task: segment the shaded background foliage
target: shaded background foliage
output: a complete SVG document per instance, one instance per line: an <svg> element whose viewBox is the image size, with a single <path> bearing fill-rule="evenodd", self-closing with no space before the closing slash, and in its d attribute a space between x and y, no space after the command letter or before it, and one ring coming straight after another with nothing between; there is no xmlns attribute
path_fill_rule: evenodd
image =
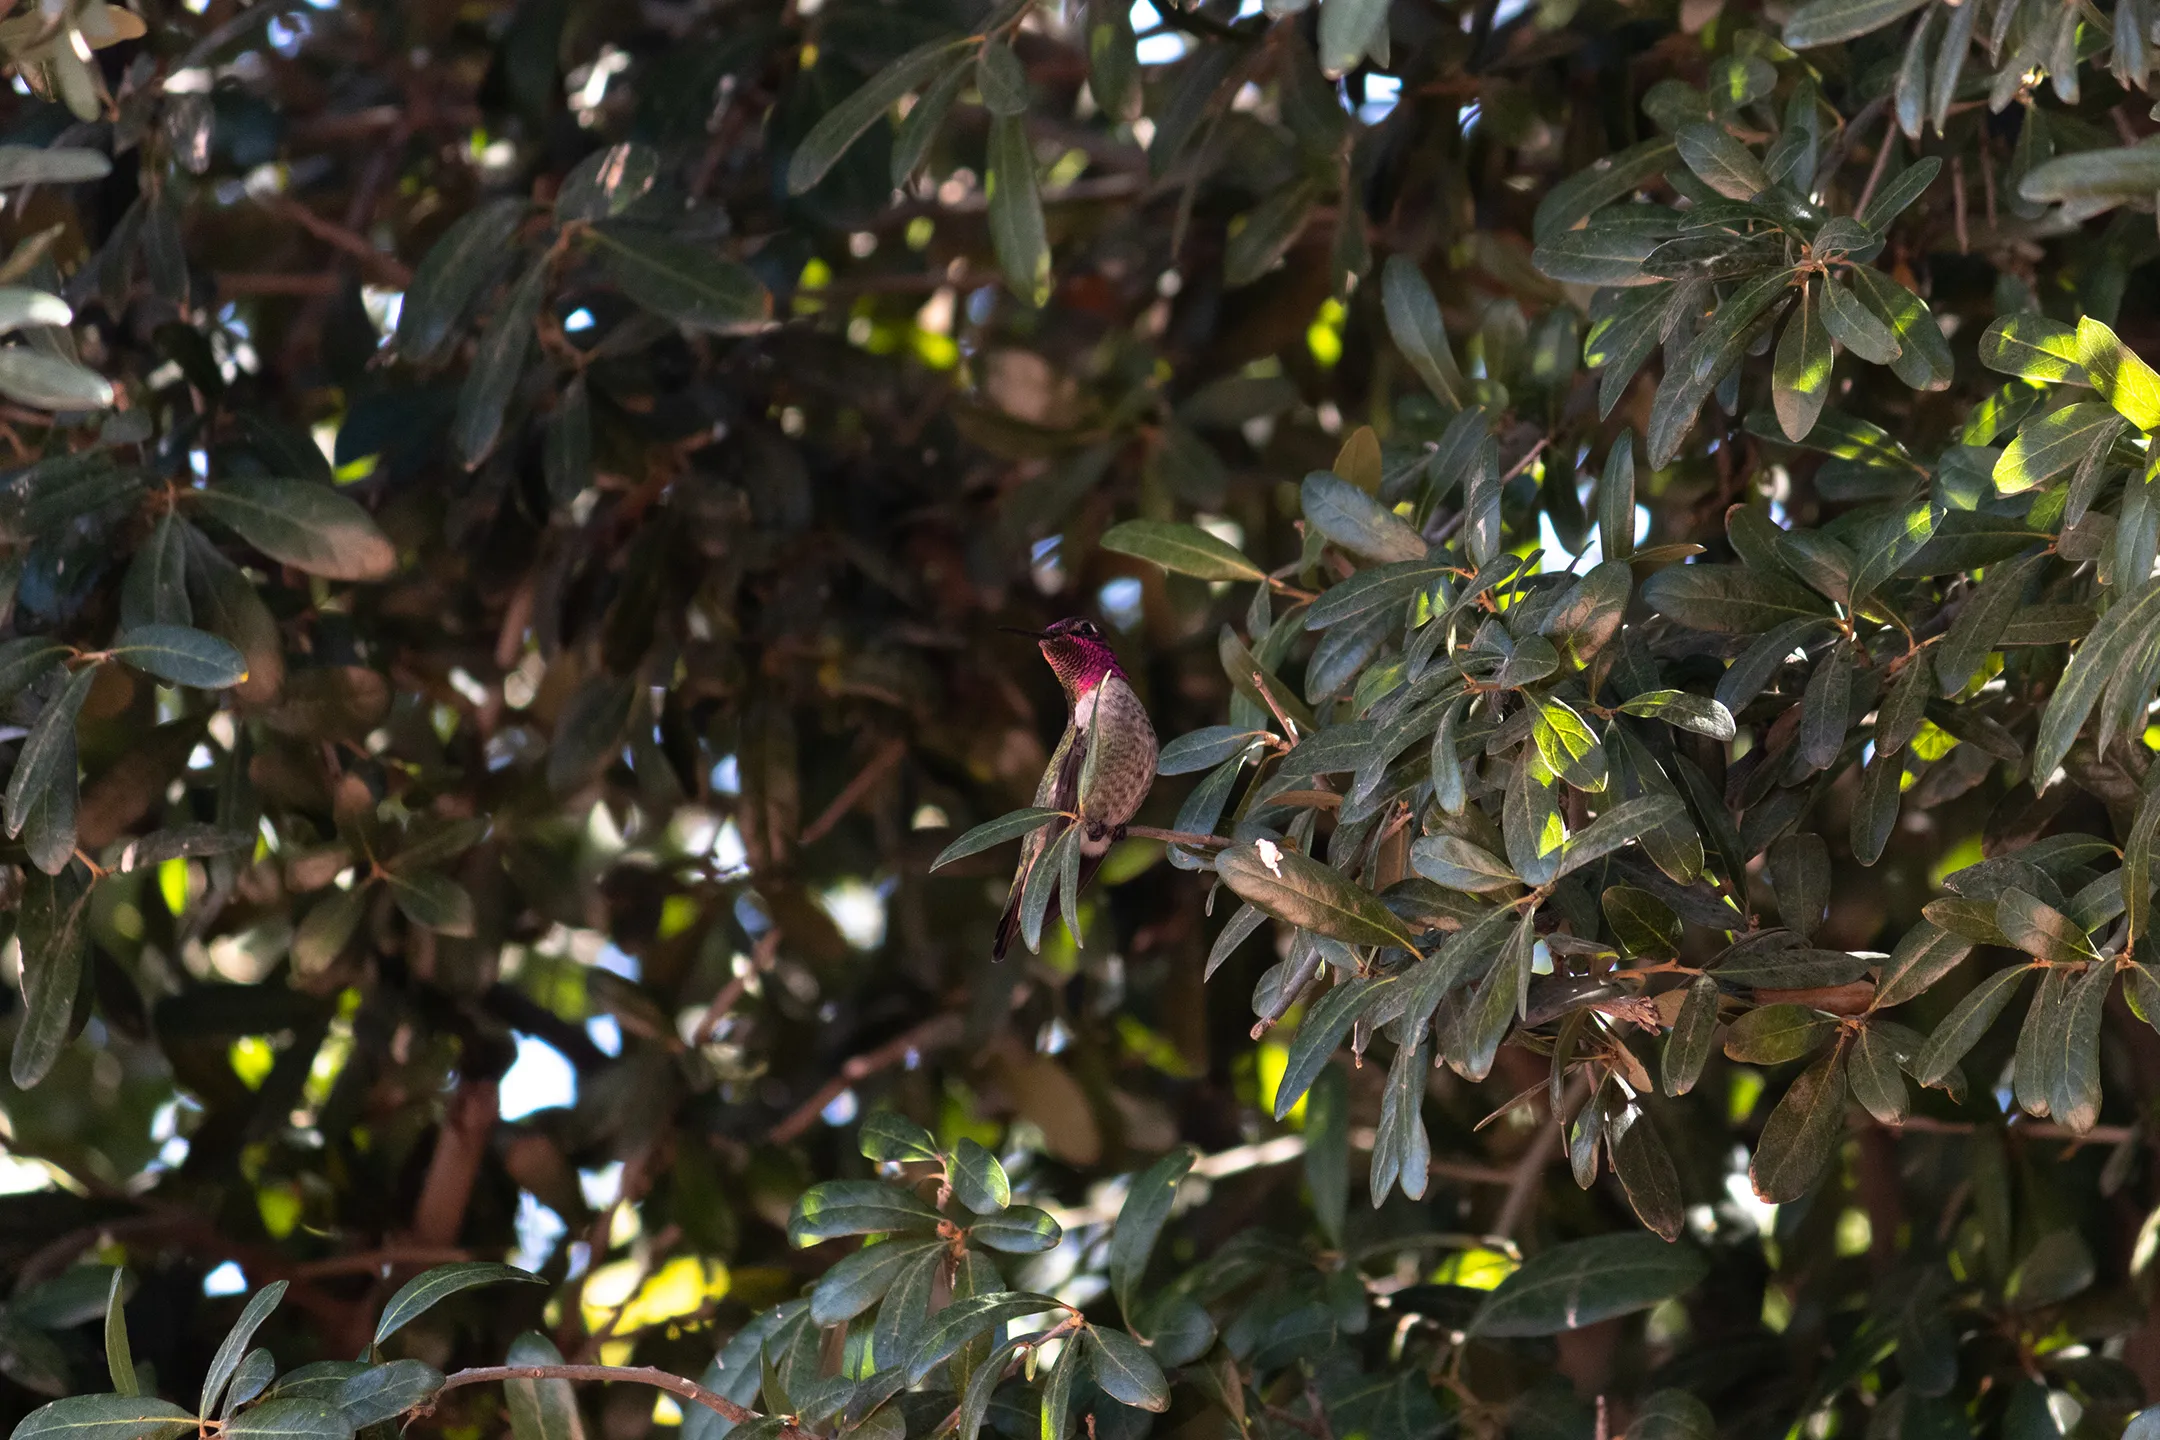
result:
<svg viewBox="0 0 2160 1440"><path fill-rule="evenodd" d="M1278 956L1256 940L1201 982L1228 898L1132 841L1086 903L1086 942L988 966L1005 851L927 874L951 835L1027 799L1063 716L1052 678L1000 625L1104 617L1165 739L1239 715L1219 628L1253 632L1249 595L1099 545L1117 521L1193 519L1302 588L1356 568L1307 529L1309 471L1402 487L1468 402L1492 416L1492 539L1581 553L1623 422L1652 546L1748 561L1727 507L1807 531L1883 499L1898 457L1796 450L1797 393L1873 424L1940 475L1946 446L1996 444L2043 369L1989 364L1981 336L2006 315L2090 316L2153 349L2151 194L2145 13L2043 5L1365 4L1141 11L1048 13L927 4L212 4L57 7L0 21L20 77L0 136L9 281L66 298L73 325L30 310L0 363L13 635L76 647L81 780L73 843L31 811L73 765L25 765L60 679L41 650L9 650L12 717L17 1082L0 1091L13 1191L0 1202L0 1406L95 1386L107 1264L131 1267L134 1350L165 1395L191 1394L246 1286L289 1281L276 1348L285 1364L355 1353L398 1282L432 1261L517 1254L550 1284L456 1295L399 1334L397 1352L435 1364L492 1363L531 1328L571 1356L702 1373L718 1345L831 1263L787 1242L789 1212L813 1181L869 1178L858 1122L884 1107L992 1148L1070 1238L1019 1283L1102 1309L1104 1183L1187 1141L1213 1159L1163 1247L1179 1270L1227 1252L1248 1267L1209 1272L1233 1383L1181 1380L1166 1426L1327 1434L1589 1434L1669 1386L1707 1400L1725 1432L2108 1433L2160 1385L2150 1319L2154 1037L2110 999L2097 1128L2008 1120L1990 1095L2015 1042L2001 1025L1966 1060L1962 1103L1926 1093L1902 1132L1833 1114L1820 1179L1764 1207L1745 1166L1801 1051L1708 1065L1687 1097L1642 1096L1675 1177L1661 1211L1716 1263L1665 1272L1635 1299L1656 1309L1545 1339L1460 1341L1480 1297L1521 1255L1640 1225L1626 1186L1570 1182L1550 1122L1502 1102L1546 1082L1541 1043L1502 1047L1480 1084L1437 1069L1422 1096L1430 1188L1341 1214L1333 1171L1291 1164L1314 1110L1273 1118L1292 1025L1255 1040L1245 999ZM1731 194L1688 177L1804 124L1818 131L1810 187L1840 216L1937 157L1870 266L1925 297L1940 325L1898 372L1760 353L1740 399L1658 422L1658 367L1599 395L1616 293L1649 253L1537 254L1598 202ZM1888 951L1957 869L2046 829L2130 838L2143 749L2073 750L2045 800L2018 766L2080 615L2057 613L1993 731L1930 725L1897 830L1873 866L1852 858L1857 766L1809 797L1833 870L1817 944ZM1001 59L952 50L884 98L922 107L837 154L818 122L920 45L996 29ZM1338 1063L1315 1096L1358 1171L1382 1116L1382 1067ZM1630 610L1698 693L1738 648L1673 638L1706 612ZM1714 116L1718 131L1605 190L1560 181ZM1388 321L1383 263L1422 273L1453 346ZM2108 535L2089 531L2029 602L2089 606ZM679 1418L622 1386L586 1395L587 1422L624 1437ZM81 978L37 988L66 916L82 921ZM2095 466L2111 521L2141 483L2142 451ZM465 1390L427 1424L500 1429L497 1402ZM1798 710L1814 668L1787 672L1747 728ZM1985 555L1929 576L1926 611L1963 598ZM1278 663L1315 702L1320 654L1302 639ZM1189 782L1166 778L1142 819L1171 825ZM154 624L222 638L129 649ZM1912 1019L1934 1030L1974 967ZM1683 954L1699 967L1722 945L1693 924Z"/></svg>

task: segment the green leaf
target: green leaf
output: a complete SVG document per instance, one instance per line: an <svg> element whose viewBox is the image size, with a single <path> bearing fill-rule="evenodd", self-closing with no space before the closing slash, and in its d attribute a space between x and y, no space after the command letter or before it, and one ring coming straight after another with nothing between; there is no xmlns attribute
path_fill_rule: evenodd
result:
<svg viewBox="0 0 2160 1440"><path fill-rule="evenodd" d="M1944 164L1939 157L1926 156L1918 159L1877 189L1857 218L1862 224L1879 233L1885 231L1891 222L1923 194L1941 172ZM1965 40L1956 40L1957 49L1961 54ZM1954 37L1957 33L1954 26L1948 33ZM1940 120L1936 126L1940 134Z"/></svg>
<svg viewBox="0 0 2160 1440"><path fill-rule="evenodd" d="M2039 383L2091 384L2083 366L2078 332L2074 328L2037 313L2018 313L1997 318L1982 335L1978 349L1980 361L1991 369Z"/></svg>
<svg viewBox="0 0 2160 1440"><path fill-rule="evenodd" d="M1469 389L1453 355L1437 300L1416 264L1402 254L1391 255L1383 268L1383 304L1389 331L1396 346L1434 395L1452 410L1462 410L1468 402Z"/></svg>
<svg viewBox="0 0 2160 1440"><path fill-rule="evenodd" d="M1025 69L1009 42L1001 35L993 33L983 44L977 55L976 86L986 109L994 116L1019 116L1026 114L1030 103L1029 80Z"/></svg>
<svg viewBox="0 0 2160 1440"><path fill-rule="evenodd" d="M1324 1067L1308 1091L1305 1120L1304 1170L1315 1217L1332 1244L1340 1248L1346 1219L1348 1188L1349 1093L1347 1079L1339 1067Z"/></svg>
<svg viewBox="0 0 2160 1440"><path fill-rule="evenodd" d="M517 388L533 338L533 328L551 278L553 255L545 250L534 259L489 320L461 389L452 426L452 440L466 468L475 470L493 451L502 432L505 412Z"/></svg>
<svg viewBox="0 0 2160 1440"><path fill-rule="evenodd" d="M452 223L422 259L401 303L394 343L400 356L417 366L435 363L444 357L469 309L501 266L512 239L527 215L527 204L522 198L504 197L479 204Z"/></svg>
<svg viewBox="0 0 2160 1440"><path fill-rule="evenodd" d="M1027 1292L1008 1291L964 1297L935 1313L923 1327L907 1368L908 1384L915 1385L968 1342L1009 1321L1045 1312L1064 1312L1067 1308L1053 1297Z"/></svg>
<svg viewBox="0 0 2160 1440"><path fill-rule="evenodd" d="M10 1070L16 1088L27 1090L44 1079L68 1041L70 1025L81 978L89 936L90 889L78 882L70 869L54 875L35 870L25 875L16 920L22 960L20 977L26 1013L14 1037Z"/></svg>
<svg viewBox="0 0 2160 1440"><path fill-rule="evenodd" d="M474 1287L501 1282L544 1283L540 1277L508 1264L474 1261L435 1266L402 1285L385 1306L374 1333L373 1342L377 1346L446 1297Z"/></svg>
<svg viewBox="0 0 2160 1440"><path fill-rule="evenodd" d="M977 41L964 37L931 41L908 52L877 73L870 81L822 115L790 157L787 174L788 194L801 195L816 185L854 142L910 92L918 88Z"/></svg>
<svg viewBox="0 0 2160 1440"><path fill-rule="evenodd" d="M506 1380L504 1390L514 1440L584 1440L585 1433L571 1382L560 1379L534 1380ZM526 1331L515 1337L508 1348L504 1363L513 1366L544 1366L564 1363L561 1354L549 1340L536 1332ZM753 1396L736 1394L737 1403L747 1403ZM742 1366L752 1377L756 1374L755 1366Z"/></svg>
<svg viewBox="0 0 2160 1440"><path fill-rule="evenodd" d="M1039 1440L1067 1440L1070 1428L1072 1390L1077 1376L1089 1357L1087 1334L1084 1330L1062 1349L1044 1382L1039 1404Z"/></svg>
<svg viewBox="0 0 2160 1440"><path fill-rule="evenodd" d="M1742 1014L1728 1027L1723 1049L1730 1059L1748 1064L1777 1064L1797 1059L1814 1051L1838 1032L1838 1022L1832 1017L1800 1004L1783 1003L1764 1006Z"/></svg>
<svg viewBox="0 0 2160 1440"><path fill-rule="evenodd" d="M358 1429L390 1420L430 1401L441 1389L445 1376L433 1366L409 1357L371 1366L342 1383L334 1407L351 1429Z"/></svg>
<svg viewBox="0 0 2160 1440"><path fill-rule="evenodd" d="M2021 889L2010 887L2003 890L1996 903L1997 924L2011 944L2040 960L2056 964L2072 964L2099 959L2088 936L2066 916Z"/></svg>
<svg viewBox="0 0 2160 1440"><path fill-rule="evenodd" d="M1997 462L1992 476L1998 491L2011 495L2035 488L2074 466L2092 447L2096 437L2120 426L2121 422L2111 406L2096 402L2078 402L2027 422Z"/></svg>
<svg viewBox="0 0 2160 1440"><path fill-rule="evenodd" d="M1947 341L1931 311L1918 296L1898 282L1870 266L1854 266L1848 274L1859 300L1893 331L1901 350L1891 367L1899 379L1914 390L1946 389L1954 375L1954 364Z"/></svg>
<svg viewBox="0 0 2160 1440"><path fill-rule="evenodd" d="M1198 1155L1191 1146L1179 1146L1152 1164L1133 1179L1112 1232L1108 1266L1109 1281L1122 1313L1128 1317L1136 1315L1139 1291L1150 1258L1167 1221L1179 1187Z"/></svg>
<svg viewBox="0 0 2160 1440"><path fill-rule="evenodd" d="M1848 1079L1853 1097L1881 1123L1887 1125L1902 1124L1908 1109L1909 1097L1898 1054L1884 1027L1871 1025L1857 1033L1848 1058Z"/></svg>
<svg viewBox="0 0 2160 1440"><path fill-rule="evenodd" d="M77 411L107 409L114 403L115 391L111 382L87 367L25 347L0 348L0 393L27 407L55 411Z"/></svg>
<svg viewBox="0 0 2160 1440"><path fill-rule="evenodd" d="M2132 643L2145 636L2160 617L2160 584L2149 580L2117 602L2088 632L2048 699L2032 749L2031 775L2048 777L2061 764L2098 699L2102 687L2111 679Z"/></svg>
<svg viewBox="0 0 2160 1440"><path fill-rule="evenodd" d="M1804 1197L1827 1168L1843 1136L1848 1090L1844 1052L1838 1048L1801 1074L1788 1089L1766 1121L1749 1168L1750 1183L1758 1197L1772 1204L1788 1203Z"/></svg>
<svg viewBox="0 0 2160 1440"><path fill-rule="evenodd" d="M57 146L43 147L10 144L0 146L0 188L10 189L29 184L66 185L101 179L112 173L111 160L102 152L86 148Z"/></svg>
<svg viewBox="0 0 2160 1440"><path fill-rule="evenodd" d="M1692 564L1666 567L1652 575L1641 586L1642 599L1654 609L1688 628L1726 634L1758 634L1788 622L1829 618L1830 605L1811 591L1779 576L1738 565Z"/></svg>
<svg viewBox="0 0 2160 1440"><path fill-rule="evenodd" d="M72 850L74 796L78 784L75 726L96 676L97 666L86 665L72 672L58 694L45 703L19 749L4 797L5 830L10 837L21 835L35 807L52 803L51 797L57 790L66 792L68 850ZM57 872L57 866L40 865L48 874Z"/></svg>
<svg viewBox="0 0 2160 1440"><path fill-rule="evenodd" d="M1008 1177L995 1155L973 1139L963 1137L957 1141L947 1165L947 1175L955 1195L971 1210L979 1214L987 1214L1002 1210L1011 1203L1011 1191Z"/></svg>
<svg viewBox="0 0 2160 1440"><path fill-rule="evenodd" d="M1646 833L1685 818L1685 809L1676 796L1643 795L1608 808L1564 842L1553 879L1566 875L1617 850Z"/></svg>
<svg viewBox="0 0 2160 1440"><path fill-rule="evenodd" d="M1379 993L1398 982L1349 975L1337 981L1308 1011L1291 1043L1284 1073L1277 1086L1275 1098L1275 1119L1284 1119L1308 1090L1358 1016L1379 999Z"/></svg>
<svg viewBox="0 0 2160 1440"><path fill-rule="evenodd" d="M1158 1413L1170 1408L1170 1386L1161 1367L1144 1345L1123 1331L1090 1325L1087 1333L1093 1345L1092 1361L1095 1380L1107 1395L1125 1405Z"/></svg>
<svg viewBox="0 0 2160 1440"><path fill-rule="evenodd" d="M1453 835L1424 836L1411 844L1411 867L1420 875L1450 889L1476 894L1516 887L1521 883L1514 871L1504 861L1470 842Z"/></svg>
<svg viewBox="0 0 2160 1440"><path fill-rule="evenodd" d="M1729 199L1746 201L1770 188L1770 180L1756 156L1715 122L1702 121L1683 126L1674 137L1680 157L1707 186Z"/></svg>
<svg viewBox="0 0 2160 1440"><path fill-rule="evenodd" d="M1119 523L1103 533L1099 545L1106 550L1146 560L1174 573L1190 575L1208 581L1266 580L1266 572L1228 543L1195 525L1169 521L1133 520Z"/></svg>
<svg viewBox="0 0 2160 1440"><path fill-rule="evenodd" d="M1270 732L1227 726L1212 726L1177 738L1164 745L1158 755L1157 775L1179 775L1211 769L1229 759L1251 750L1255 741Z"/></svg>
<svg viewBox="0 0 2160 1440"><path fill-rule="evenodd" d="M104 1347L113 1388L118 1396L132 1398L139 1395L140 1389L127 1328L123 1303L127 1275L124 1268L115 1267L111 1276L104 1320Z"/></svg>
<svg viewBox="0 0 2160 1440"><path fill-rule="evenodd" d="M1656 278L1644 272L1643 262L1669 238L1670 231L1660 226L1594 223L1587 228L1557 232L1536 244L1531 261L1547 277L1567 283L1607 286L1626 286L1656 283Z"/></svg>
<svg viewBox="0 0 2160 1440"><path fill-rule="evenodd" d="M1645 1233L1618 1233L1558 1244L1532 1255L1524 1265L1501 1282L1478 1309L1469 1326L1471 1334L1494 1338L1554 1335L1646 1309L1689 1290L1709 1273L1708 1260L1692 1246L1669 1244Z"/></svg>
<svg viewBox="0 0 2160 1440"><path fill-rule="evenodd" d="M1893 331L1862 304L1845 285L1831 278L1822 287L1822 318L1829 337L1860 358L1874 364L1892 364L1902 355L1902 347Z"/></svg>
<svg viewBox="0 0 2160 1440"><path fill-rule="evenodd" d="M108 652L111 657L170 683L205 689L223 689L239 684L248 678L247 662L239 650L223 638L183 624L146 624L133 627L115 638Z"/></svg>
<svg viewBox="0 0 2160 1440"><path fill-rule="evenodd" d="M632 142L608 146L585 157L565 177L554 201L557 223L598 222L617 217L652 190L661 162L660 154L649 146Z"/></svg>
<svg viewBox="0 0 2160 1440"><path fill-rule="evenodd" d="M216 1351L206 1374L198 1410L199 1414L210 1415L216 1411L227 1386L247 1351L255 1333L281 1302L288 1287L288 1283L280 1279L264 1287L252 1296Z"/></svg>
<svg viewBox="0 0 2160 1440"><path fill-rule="evenodd" d="M1639 1219L1666 1242L1677 1240L1685 1224L1685 1210L1677 1171L1671 1155L1645 1110L1633 1105L1622 1116L1608 1123L1607 1145L1616 1176Z"/></svg>
<svg viewBox="0 0 2160 1440"><path fill-rule="evenodd" d="M1036 1254L1055 1248L1062 1237L1062 1230L1057 1221L1046 1212L1036 1207L1019 1205L973 1222L967 1228L970 1241L1004 1252L1018 1254Z"/></svg>
<svg viewBox="0 0 2160 1440"><path fill-rule="evenodd" d="M1924 1087L1939 1087L2007 1006L2017 987L2032 967L2018 964L1993 973L1974 987L1939 1024L1908 1069Z"/></svg>
<svg viewBox="0 0 2160 1440"><path fill-rule="evenodd" d="M990 233L995 253L1009 289L1024 301L1040 306L1050 294L1051 255L1038 187L1034 157L1024 118L1002 116L991 119L985 183Z"/></svg>
<svg viewBox="0 0 2160 1440"><path fill-rule="evenodd" d="M1665 1389L1653 1393L1640 1404L1627 1432L1629 1440L1715 1440L1716 1430L1715 1419L1707 1405L1683 1390Z"/></svg>
<svg viewBox="0 0 2160 1440"><path fill-rule="evenodd" d="M910 1192L877 1181L832 1181L813 1186L798 1199L788 1220L788 1241L797 1248L844 1236L935 1228L941 1218L938 1212Z"/></svg>
<svg viewBox="0 0 2160 1440"><path fill-rule="evenodd" d="M1926 919L1904 932L1883 967L1871 1009L1882 1009L1906 1002L1929 989L1961 961L1973 949L1973 942Z"/></svg>
<svg viewBox="0 0 2160 1440"><path fill-rule="evenodd" d="M1685 1095L1694 1087L1714 1047L1719 995L1717 983L1708 975L1698 975L1690 984L1663 1050L1660 1072L1661 1087L1667 1096Z"/></svg>
<svg viewBox="0 0 2160 1440"><path fill-rule="evenodd" d="M842 1324L863 1313L883 1297L903 1267L945 1247L942 1239L893 1240L867 1245L836 1263L820 1277L810 1296L811 1319L820 1327Z"/></svg>
<svg viewBox="0 0 2160 1440"><path fill-rule="evenodd" d="M1620 707L1621 713L1659 719L1670 725L1721 740L1731 740L1737 734L1732 713L1716 700L1673 689L1661 689L1641 692L1623 702Z"/></svg>
<svg viewBox="0 0 2160 1440"><path fill-rule="evenodd" d="M1077 850L1082 832L1081 827L1069 825L1058 832L1029 868L1022 892L1020 915L1022 936L1030 951L1039 953L1041 932L1052 901L1067 871L1067 859Z"/></svg>
<svg viewBox="0 0 2160 1440"><path fill-rule="evenodd" d="M1326 537L1353 554L1381 564L1425 559L1428 547L1416 531L1377 500L1327 470L1308 473L1300 488L1304 516Z"/></svg>
<svg viewBox="0 0 2160 1440"><path fill-rule="evenodd" d="M351 499L324 486L301 480L232 476L194 494L206 511L270 558L332 580L360 581L384 578L397 568L396 551L371 516Z"/></svg>
<svg viewBox="0 0 2160 1440"><path fill-rule="evenodd" d="M1317 183L1309 179L1271 191L1259 203L1231 220L1224 248L1222 267L1223 283L1231 289L1249 285L1271 271L1304 232L1321 193Z"/></svg>
<svg viewBox="0 0 2160 1440"><path fill-rule="evenodd" d="M24 636L0 642L0 705L9 704L69 654L69 648L43 636Z"/></svg>
<svg viewBox="0 0 2160 1440"><path fill-rule="evenodd" d="M942 850L929 867L934 871L953 862L1031 833L1062 814L1054 808L1031 807L1011 812L972 828Z"/></svg>
<svg viewBox="0 0 2160 1440"><path fill-rule="evenodd" d="M2109 327L2089 315L2081 317L2075 334L2080 360L2092 387L2137 429L2148 432L2160 430L2160 374L2124 345Z"/></svg>
<svg viewBox="0 0 2160 1440"><path fill-rule="evenodd" d="M1887 26L1920 7L1926 0L1810 0L1785 19L1782 35L1784 43L1795 50L1808 49L1850 40Z"/></svg>
<svg viewBox="0 0 2160 1440"><path fill-rule="evenodd" d="M608 275L627 296L646 308L692 330L722 332L760 323L769 315L772 299L749 269L707 247L622 222L614 222L592 230Z"/></svg>
<svg viewBox="0 0 2160 1440"><path fill-rule="evenodd" d="M1612 442L1598 487L1598 517L1601 554L1609 561L1625 560L1633 553L1636 523L1635 498L1634 432L1625 426Z"/></svg>
<svg viewBox="0 0 2160 1440"><path fill-rule="evenodd" d="M32 327L65 327L71 325L74 317L71 307L59 297L40 290L17 286L0 286L0 334Z"/></svg>
<svg viewBox="0 0 2160 1440"><path fill-rule="evenodd" d="M2034 205L2063 204L2081 217L2096 214L2119 204L2149 202L2160 189L2160 148L2142 144L2133 147L2093 149L2057 156L2027 171L2017 185L2019 197Z"/></svg>
<svg viewBox="0 0 2160 1440"><path fill-rule="evenodd" d="M914 1122L892 1110L879 1110L866 1117L860 1129L858 1139L860 1154L873 1161L905 1163L934 1161L941 1157L935 1137Z"/></svg>
<svg viewBox="0 0 2160 1440"><path fill-rule="evenodd" d="M1834 359L1830 336L1814 288L1803 286L1799 303L1786 325L1777 347L1773 372L1773 403L1785 435L1798 442L1812 430L1828 396Z"/></svg>
<svg viewBox="0 0 2160 1440"><path fill-rule="evenodd" d="M1368 892L1328 866L1280 846L1276 841L1264 839L1232 845L1218 854L1215 866L1224 883L1240 897L1278 920L1346 943L1413 948L1413 938L1404 923Z"/></svg>
<svg viewBox="0 0 2160 1440"><path fill-rule="evenodd" d="M476 920L472 898L463 886L442 871L426 869L416 870L393 869L386 874L392 897L400 910L413 924L456 938L470 938L475 934Z"/></svg>
<svg viewBox="0 0 2160 1440"><path fill-rule="evenodd" d="M1570 229L1602 207L1626 196L1654 180L1669 167L1675 153L1674 141L1662 137L1648 140L1597 161L1551 188L1538 204L1533 224L1535 238L1541 244Z"/></svg>
<svg viewBox="0 0 2160 1440"><path fill-rule="evenodd" d="M17 1424L9 1440L172 1440L197 1428L197 1418L174 1404L153 1398L113 1394L96 1394L62 1398L36 1409Z"/></svg>
<svg viewBox="0 0 2160 1440"><path fill-rule="evenodd" d="M1934 664L1942 695L1954 695L1965 688L2000 641L2024 597L2028 582L2047 557L2035 554L1989 566L1983 580L1967 596L1942 641L1935 648Z"/></svg>

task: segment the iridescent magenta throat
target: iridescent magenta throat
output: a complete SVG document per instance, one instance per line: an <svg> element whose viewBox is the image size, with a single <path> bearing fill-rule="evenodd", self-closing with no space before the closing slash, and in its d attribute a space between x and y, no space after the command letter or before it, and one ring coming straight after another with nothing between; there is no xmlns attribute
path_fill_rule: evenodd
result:
<svg viewBox="0 0 2160 1440"><path fill-rule="evenodd" d="M1042 641L1039 646L1045 658L1069 694L1078 697L1091 691L1108 674L1124 674L1111 649L1100 642L1070 637L1058 637Z"/></svg>

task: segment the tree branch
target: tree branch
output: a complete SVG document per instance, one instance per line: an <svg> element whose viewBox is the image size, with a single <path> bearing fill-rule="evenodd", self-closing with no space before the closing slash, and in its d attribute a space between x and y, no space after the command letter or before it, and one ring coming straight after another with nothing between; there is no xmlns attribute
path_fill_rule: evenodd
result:
<svg viewBox="0 0 2160 1440"><path fill-rule="evenodd" d="M787 1144L808 1129L831 1101L855 1083L904 1060L912 1053L938 1048L959 1040L963 1027L959 1016L944 1012L916 1026L882 1046L847 1060L836 1074L776 1126L767 1137L772 1144Z"/></svg>
<svg viewBox="0 0 2160 1440"><path fill-rule="evenodd" d="M518 1380L560 1379L564 1380L647 1384L693 1402L737 1424L751 1423L764 1417L694 1382L650 1366L628 1367L582 1364L553 1364L549 1365L479 1367L462 1370L447 1376L438 1394L463 1386ZM803 1433L790 1424L783 1429L783 1435L794 1437Z"/></svg>

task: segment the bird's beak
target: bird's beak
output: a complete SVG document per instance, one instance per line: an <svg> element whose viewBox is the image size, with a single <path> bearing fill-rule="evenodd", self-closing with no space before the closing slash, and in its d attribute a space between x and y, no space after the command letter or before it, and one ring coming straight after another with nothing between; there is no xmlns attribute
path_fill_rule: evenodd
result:
<svg viewBox="0 0 2160 1440"><path fill-rule="evenodd" d="M1039 642L1048 638L1046 632L1010 626L999 626L998 628L1006 632L1024 636Z"/></svg>

